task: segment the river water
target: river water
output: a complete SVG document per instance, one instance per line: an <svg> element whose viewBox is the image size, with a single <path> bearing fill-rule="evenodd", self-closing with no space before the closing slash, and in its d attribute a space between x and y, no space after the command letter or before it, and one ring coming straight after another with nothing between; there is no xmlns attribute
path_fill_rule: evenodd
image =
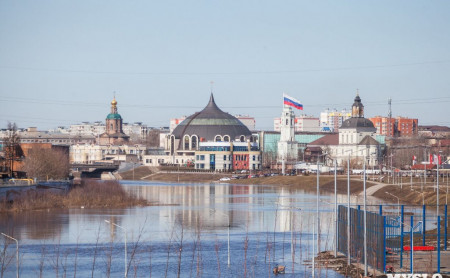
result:
<svg viewBox="0 0 450 278"><path fill-rule="evenodd" d="M287 277L311 277L310 261L313 250L313 228L316 222L316 193L300 190L291 190L276 186L215 184L181 184L150 182L121 181L123 187L130 193L154 202L155 206L120 209L87 209L47 210L5 214L0 214L0 231L18 238L19 246L20 277L120 277L125 275L125 268L129 277L257 277L262 275L272 277L272 269L276 264L285 265ZM320 250L334 250L334 195L320 195ZM2 258L5 277L16 277L15 242L3 239L1 247L8 244ZM316 269L316 273L323 277L342 277L332 270ZM338 195L338 203L345 203L348 196ZM125 262L125 233L127 242L127 258ZM314 247L317 253L317 235ZM228 238L231 245L228 253Z"/></svg>

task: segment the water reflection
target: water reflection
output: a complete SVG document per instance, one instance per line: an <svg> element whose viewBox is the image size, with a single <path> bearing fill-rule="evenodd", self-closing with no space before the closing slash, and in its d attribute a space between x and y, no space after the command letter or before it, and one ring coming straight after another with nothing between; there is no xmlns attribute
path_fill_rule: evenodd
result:
<svg viewBox="0 0 450 278"><path fill-rule="evenodd" d="M119 209L84 209L52 210L5 214L0 214L0 229L14 235L20 240L24 257L23 265L36 273L35 267L39 264L39 245L48 244L59 253L59 246L71 254L73 261L78 262L73 251L80 249L80 272L89 276L96 245L115 253L112 273L117 274L123 271L121 262L125 232L115 226L104 222L107 220L125 228L127 232L127 240L131 247L138 242L143 245L139 259L141 265L149 268L154 266L155 276L164 276L165 266L176 269L177 264L193 266L192 259L197 256L204 259L205 267L204 274L208 271L216 276L215 268L206 271L206 266L226 264L227 258L226 245L229 224L232 256L235 263L240 262L238 267L224 272L224 277L243 276L235 272L247 255L253 260L254 273L265 274L272 262L295 264L289 254L290 247L299 255L295 257L296 267L291 271L305 275L305 267L298 263L311 256L311 238L312 226L316 218L316 197L314 193L274 186L214 184L168 184L152 182L139 182L123 181L122 185L130 193L153 202L154 206ZM323 193L320 197L320 212L321 249L331 249L334 238L333 222L334 196ZM181 245L192 258L176 262L181 255L179 249ZM346 204L347 196L338 195L338 201ZM199 255L198 245L201 238L203 255ZM357 196L352 196L352 202L356 201ZM149 258L144 256L152 256L151 265Z"/></svg>

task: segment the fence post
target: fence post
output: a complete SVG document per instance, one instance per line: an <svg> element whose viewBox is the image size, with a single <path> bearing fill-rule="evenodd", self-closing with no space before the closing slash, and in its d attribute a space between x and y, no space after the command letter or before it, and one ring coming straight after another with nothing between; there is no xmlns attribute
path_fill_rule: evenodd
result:
<svg viewBox="0 0 450 278"><path fill-rule="evenodd" d="M444 207L444 218L445 216L444 223L444 250L448 251L447 250L448 233L448 231L447 233L448 225L448 208L447 203Z"/></svg>
<svg viewBox="0 0 450 278"><path fill-rule="evenodd" d="M410 237L411 235L410 242L411 249L410 254L410 268L412 275L413 273L413 247L414 249L413 243L414 239L413 241L414 232L413 230L414 224L413 219L413 215L411 215L411 220L410 224L411 226L411 230Z"/></svg>
<svg viewBox="0 0 450 278"><path fill-rule="evenodd" d="M379 205L379 214L382 215L383 215L382 205Z"/></svg>
<svg viewBox="0 0 450 278"><path fill-rule="evenodd" d="M437 216L437 273L440 273L440 258L441 260L440 251L440 241L441 243L440 236L440 216Z"/></svg>
<svg viewBox="0 0 450 278"><path fill-rule="evenodd" d="M401 232L400 239L400 268L404 267L403 266L403 247L404 237L403 232L404 214L404 205L401 205L400 228L400 234Z"/></svg>
<svg viewBox="0 0 450 278"><path fill-rule="evenodd" d="M386 216L383 216L383 272L386 273Z"/></svg>
<svg viewBox="0 0 450 278"><path fill-rule="evenodd" d="M423 223L423 233L422 246L425 246L426 244L426 205L423 205L422 219Z"/></svg>

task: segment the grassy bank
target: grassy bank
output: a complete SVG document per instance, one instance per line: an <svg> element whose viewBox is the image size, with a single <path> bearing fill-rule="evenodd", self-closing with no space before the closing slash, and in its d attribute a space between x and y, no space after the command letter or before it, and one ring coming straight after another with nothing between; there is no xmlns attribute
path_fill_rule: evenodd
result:
<svg viewBox="0 0 450 278"><path fill-rule="evenodd" d="M20 194L15 196L12 201L8 201L6 197L0 201L0 212L32 210L56 208L72 208L76 207L93 208L117 208L148 205L147 201L142 199L138 199L128 194L117 181L110 181L104 182L92 180L86 180L68 192L57 192L49 190L29 190Z"/></svg>
<svg viewBox="0 0 450 278"><path fill-rule="evenodd" d="M263 177L247 179L242 179L229 181L229 183L238 184L247 184L270 185L274 185L286 187L294 189L316 190L317 182L317 177L314 175L310 175L308 176L277 176ZM321 175L319 181L320 191L329 192L334 192L334 175ZM355 194L363 191L363 182L361 179L354 177L356 178L351 179L351 189L350 187L351 194ZM337 181L337 189L338 193L343 194L347 194L347 178L343 176L338 176ZM367 188L372 187L375 183L367 181Z"/></svg>
<svg viewBox="0 0 450 278"><path fill-rule="evenodd" d="M375 193L374 196L383 199L392 201L392 203L396 204L398 199L384 192L388 192L398 197L401 203L405 203L419 205L423 203L427 205L436 205L437 198L437 194L432 184L428 184L423 187L423 194L420 185L413 185L411 190L411 185L405 185L402 187L398 185L388 185ZM439 199L440 206L446 203L446 198L450 199L450 194L447 196L446 191L441 189L446 189L446 185L442 185L440 190Z"/></svg>

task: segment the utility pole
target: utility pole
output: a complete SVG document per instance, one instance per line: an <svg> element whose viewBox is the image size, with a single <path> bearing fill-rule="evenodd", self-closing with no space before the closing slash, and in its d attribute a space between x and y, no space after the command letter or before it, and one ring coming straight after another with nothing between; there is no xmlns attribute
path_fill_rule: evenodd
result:
<svg viewBox="0 0 450 278"><path fill-rule="evenodd" d="M390 136L392 131L392 135L393 134L393 130L390 129L392 129L391 127L392 113L391 102L391 98L388 98L388 107L389 105L388 116L389 120L388 127L388 132L387 136Z"/></svg>

